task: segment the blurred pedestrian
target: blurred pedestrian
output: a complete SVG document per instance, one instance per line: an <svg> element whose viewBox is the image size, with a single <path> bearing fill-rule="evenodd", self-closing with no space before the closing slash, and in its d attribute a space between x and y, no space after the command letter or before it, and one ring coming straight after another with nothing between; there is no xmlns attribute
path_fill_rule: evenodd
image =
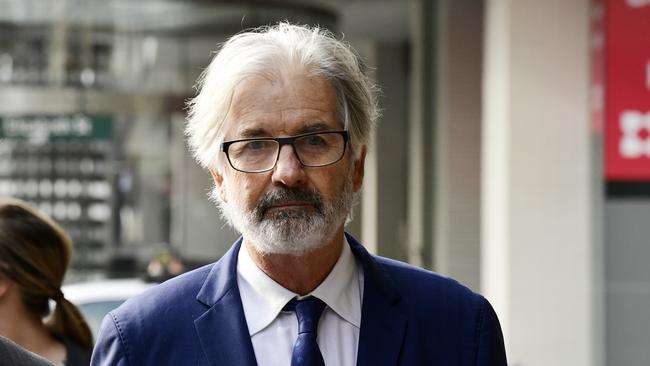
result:
<svg viewBox="0 0 650 366"><path fill-rule="evenodd" d="M22 201L11 198L0 198L0 335L7 337L22 347L47 359L57 365L75 366L88 365L93 344L91 332L78 309L66 299L61 291L62 282L71 258L72 242L63 229L47 216ZM50 299L55 303L54 310L50 312Z"/></svg>
<svg viewBox="0 0 650 366"><path fill-rule="evenodd" d="M178 255L171 250L165 249L159 253L153 258L150 260L147 266L146 277L147 281L152 282L163 282L176 276L180 275L184 271L184 267L182 261Z"/></svg>
<svg viewBox="0 0 650 366"><path fill-rule="evenodd" d="M54 365L45 359L26 350L13 342L7 338L0 336L0 358L2 366L50 366Z"/></svg>

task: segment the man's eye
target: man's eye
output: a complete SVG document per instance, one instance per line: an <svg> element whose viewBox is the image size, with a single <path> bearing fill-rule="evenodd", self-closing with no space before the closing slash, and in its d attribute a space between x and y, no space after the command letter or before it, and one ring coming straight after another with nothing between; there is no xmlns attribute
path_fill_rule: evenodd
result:
<svg viewBox="0 0 650 366"><path fill-rule="evenodd" d="M326 142L324 138L316 135L317 136L310 136L306 138L306 144L312 146L321 146L326 144Z"/></svg>
<svg viewBox="0 0 650 366"><path fill-rule="evenodd" d="M246 143L245 148L246 150L250 150L254 151L266 149L270 148L272 144L270 141L250 141Z"/></svg>

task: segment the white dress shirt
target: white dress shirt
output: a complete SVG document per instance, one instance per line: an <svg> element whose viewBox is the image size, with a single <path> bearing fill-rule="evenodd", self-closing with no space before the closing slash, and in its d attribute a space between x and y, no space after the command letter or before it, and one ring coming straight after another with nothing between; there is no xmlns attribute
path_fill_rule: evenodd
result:
<svg viewBox="0 0 650 366"><path fill-rule="evenodd" d="M237 279L244 312L257 362L259 366L287 366L291 364L292 349L298 335L298 323L295 313L281 310L287 302L298 295L283 287L268 276L254 263L245 246L242 246L238 254L237 271ZM310 295L317 297L327 305L321 316L318 328L317 341L326 365L337 366L355 366L356 362L360 329L363 286L363 273L345 240L339 259L327 277Z"/></svg>

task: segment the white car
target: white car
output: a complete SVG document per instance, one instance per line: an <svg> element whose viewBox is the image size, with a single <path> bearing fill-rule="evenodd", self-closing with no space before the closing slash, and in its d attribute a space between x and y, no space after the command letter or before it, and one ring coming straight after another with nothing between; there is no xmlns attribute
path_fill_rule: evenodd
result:
<svg viewBox="0 0 650 366"><path fill-rule="evenodd" d="M156 285L156 283L148 283L139 279L110 279L70 284L63 286L62 290L67 300L78 306L78 307L85 318L93 334L93 338L96 339L101 322L104 316L110 311L116 308L128 299L143 292L146 289Z"/></svg>

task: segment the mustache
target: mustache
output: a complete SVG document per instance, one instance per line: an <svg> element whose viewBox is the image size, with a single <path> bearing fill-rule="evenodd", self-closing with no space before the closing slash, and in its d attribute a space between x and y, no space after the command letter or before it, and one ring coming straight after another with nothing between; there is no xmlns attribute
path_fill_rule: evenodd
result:
<svg viewBox="0 0 650 366"><path fill-rule="evenodd" d="M323 214L323 200L321 195L317 191L309 189L303 188L280 187L271 191L266 192L260 199L255 209L255 215L257 219L261 220L269 208L273 206L285 204L291 202L303 202L312 206L313 206L317 214Z"/></svg>

